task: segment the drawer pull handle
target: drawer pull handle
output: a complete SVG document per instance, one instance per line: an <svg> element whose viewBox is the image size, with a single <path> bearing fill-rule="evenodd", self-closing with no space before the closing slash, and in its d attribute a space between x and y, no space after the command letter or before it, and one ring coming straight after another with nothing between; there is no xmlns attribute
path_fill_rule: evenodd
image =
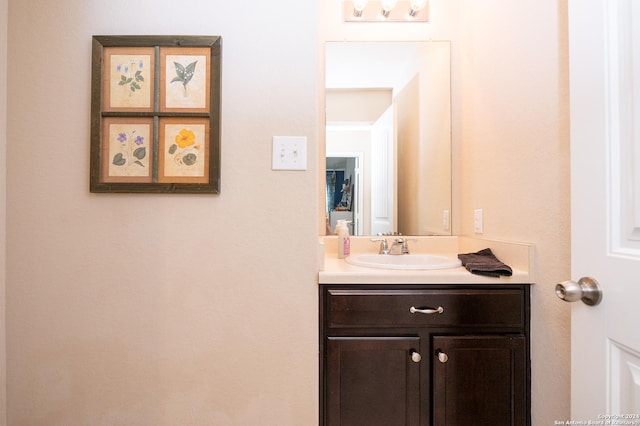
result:
<svg viewBox="0 0 640 426"><path fill-rule="evenodd" d="M438 360L442 363L446 363L448 360L448 355L440 350L437 350L436 353Z"/></svg>
<svg viewBox="0 0 640 426"><path fill-rule="evenodd" d="M414 363L419 363L421 360L421 355L414 349L413 348L410 352L411 354L411 358Z"/></svg>
<svg viewBox="0 0 640 426"><path fill-rule="evenodd" d="M412 314L416 313L425 314L440 314L444 312L444 310L440 305L437 309L421 308L415 308L413 305L409 310Z"/></svg>

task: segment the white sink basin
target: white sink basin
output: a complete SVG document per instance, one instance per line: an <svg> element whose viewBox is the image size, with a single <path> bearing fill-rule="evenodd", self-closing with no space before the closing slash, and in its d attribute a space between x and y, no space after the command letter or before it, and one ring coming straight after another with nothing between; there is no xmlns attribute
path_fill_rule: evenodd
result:
<svg viewBox="0 0 640 426"><path fill-rule="evenodd" d="M427 270L455 268L461 266L461 262L458 258L424 254L387 255L377 254L362 254L349 256L345 259L347 263L358 266L373 268L411 270Z"/></svg>

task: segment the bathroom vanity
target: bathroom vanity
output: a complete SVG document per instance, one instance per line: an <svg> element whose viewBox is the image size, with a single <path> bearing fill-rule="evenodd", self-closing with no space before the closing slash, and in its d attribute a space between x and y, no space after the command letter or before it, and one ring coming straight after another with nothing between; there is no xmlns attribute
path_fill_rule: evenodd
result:
<svg viewBox="0 0 640 426"><path fill-rule="evenodd" d="M374 425L530 425L530 287L528 270L516 269L512 277L495 278L472 275L462 267L431 271L378 271L351 265L328 256L319 280L320 364L320 424L325 426Z"/></svg>

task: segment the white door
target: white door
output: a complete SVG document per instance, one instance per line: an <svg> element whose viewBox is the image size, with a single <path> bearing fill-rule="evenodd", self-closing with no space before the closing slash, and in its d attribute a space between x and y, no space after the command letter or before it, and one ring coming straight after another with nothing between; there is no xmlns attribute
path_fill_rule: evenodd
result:
<svg viewBox="0 0 640 426"><path fill-rule="evenodd" d="M640 280L640 0L569 0L570 93L571 127L572 278L594 277L602 288L602 301L594 307L578 302L572 304L571 415L574 421L601 421L605 424L640 424ZM628 416L632 418L616 418L610 416Z"/></svg>
<svg viewBox="0 0 640 426"><path fill-rule="evenodd" d="M395 146L394 106L390 106L371 127L372 154L371 161L371 235L389 234L397 230L395 210L395 190L396 174L395 165L396 161Z"/></svg>

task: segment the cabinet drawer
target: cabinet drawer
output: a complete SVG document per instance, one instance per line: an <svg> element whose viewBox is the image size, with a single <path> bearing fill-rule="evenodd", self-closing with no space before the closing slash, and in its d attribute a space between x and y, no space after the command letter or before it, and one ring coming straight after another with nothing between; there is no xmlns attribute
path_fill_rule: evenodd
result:
<svg viewBox="0 0 640 426"><path fill-rule="evenodd" d="M479 289L449 290L405 289L383 290L335 289L327 289L326 300L326 325L330 328L393 327L434 326L461 327L491 327L519 329L525 326L524 293L521 289Z"/></svg>

